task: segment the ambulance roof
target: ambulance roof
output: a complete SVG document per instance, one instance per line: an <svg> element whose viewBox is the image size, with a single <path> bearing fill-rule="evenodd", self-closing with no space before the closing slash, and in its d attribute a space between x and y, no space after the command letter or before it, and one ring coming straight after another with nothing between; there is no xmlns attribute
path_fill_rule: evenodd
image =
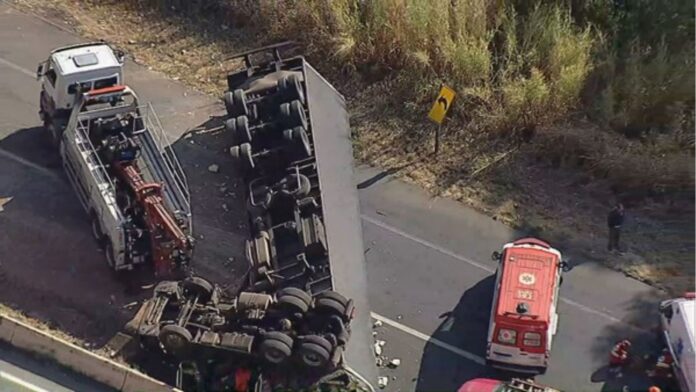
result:
<svg viewBox="0 0 696 392"><path fill-rule="evenodd" d="M515 243L506 245L502 266L502 275L496 316L517 318L521 308L526 308L526 315L537 321L548 322L550 318L550 309L553 298L560 259L560 253L555 249L548 247L544 247L542 242L528 242L516 241ZM529 320L527 316L520 319Z"/></svg>
<svg viewBox="0 0 696 392"><path fill-rule="evenodd" d="M121 65L110 47L105 44L95 44L93 45L79 45L62 49L58 49L52 53L53 61L55 65L59 70L61 74L66 75L114 67L121 67Z"/></svg>

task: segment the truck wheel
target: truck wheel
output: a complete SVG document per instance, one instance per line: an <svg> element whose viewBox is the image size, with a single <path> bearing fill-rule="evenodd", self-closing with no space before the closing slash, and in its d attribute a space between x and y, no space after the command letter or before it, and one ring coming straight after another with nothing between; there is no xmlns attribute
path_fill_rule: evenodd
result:
<svg viewBox="0 0 696 392"><path fill-rule="evenodd" d="M292 287L282 289L278 292L277 297L278 303L294 312L303 314L307 312L311 303L311 296L303 290Z"/></svg>
<svg viewBox="0 0 696 392"><path fill-rule="evenodd" d="M162 327L158 336L159 340L166 352L175 355L182 353L188 346L192 339L191 333L185 328L175 324L169 324Z"/></svg>
<svg viewBox="0 0 696 392"><path fill-rule="evenodd" d="M232 146L229 151L232 158L236 160L240 160L241 156L241 150L240 146Z"/></svg>
<svg viewBox="0 0 696 392"><path fill-rule="evenodd" d="M90 221L91 229L93 236L97 242L100 248L103 248L104 236L98 217L92 210L89 215L90 217Z"/></svg>
<svg viewBox="0 0 696 392"><path fill-rule="evenodd" d="M284 103L280 105L280 112L282 116L284 125L289 128L292 128L296 126L301 126L306 129L308 125L303 106L299 100L295 100L289 103Z"/></svg>
<svg viewBox="0 0 696 392"><path fill-rule="evenodd" d="M244 166L248 169L253 169L255 166L253 155L251 149L251 145L248 143L244 143L239 146L240 148L240 158L242 161Z"/></svg>
<svg viewBox="0 0 696 392"><path fill-rule="evenodd" d="M262 342L259 348L262 357L271 364L280 364L289 358L292 353L293 339L289 336L281 332L270 332L265 334Z"/></svg>
<svg viewBox="0 0 696 392"><path fill-rule="evenodd" d="M288 175L283 179L284 183L282 188L281 188L280 192L288 196L299 198L305 196L309 193L311 189L311 185L310 181L308 177L302 174L293 174Z"/></svg>
<svg viewBox="0 0 696 392"><path fill-rule="evenodd" d="M238 116L240 117L231 118L225 121L225 128L233 137L236 143L240 144L243 143L247 143L251 142L252 138L251 133L249 127L248 116Z"/></svg>
<svg viewBox="0 0 696 392"><path fill-rule="evenodd" d="M316 335L305 336L298 350L300 357L305 365L312 367L320 367L324 365L329 361L332 350L333 352L333 347L331 343L323 337Z"/></svg>
<svg viewBox="0 0 696 392"><path fill-rule="evenodd" d="M240 89L235 89L232 94L233 98L233 109L238 116L242 115L244 116L248 116L249 112L246 100L246 94L244 90Z"/></svg>
<svg viewBox="0 0 696 392"><path fill-rule="evenodd" d="M342 295L333 291L327 291L318 295L315 302L315 307L318 312L336 315L342 318L345 316L348 304L348 300Z"/></svg>
<svg viewBox="0 0 696 392"><path fill-rule="evenodd" d="M298 76L293 74L282 77L279 81L278 87L280 93L284 99L289 101L294 100L299 100L303 104L305 104L305 96L303 91L301 82Z"/></svg>
<svg viewBox="0 0 696 392"><path fill-rule="evenodd" d="M300 150L304 155L306 157L310 157L312 154L312 150L308 135L305 127L298 126L293 129L293 139L297 144Z"/></svg>
<svg viewBox="0 0 696 392"><path fill-rule="evenodd" d="M104 252L107 264L114 272L116 269L116 261L113 251L114 253L113 247L110 240L106 239L104 242Z"/></svg>
<svg viewBox="0 0 696 392"><path fill-rule="evenodd" d="M207 303L211 299L214 289L213 285L202 277L193 277L189 277L182 281L182 286L184 290L185 294L188 294L192 296L197 296L199 300L199 303Z"/></svg>

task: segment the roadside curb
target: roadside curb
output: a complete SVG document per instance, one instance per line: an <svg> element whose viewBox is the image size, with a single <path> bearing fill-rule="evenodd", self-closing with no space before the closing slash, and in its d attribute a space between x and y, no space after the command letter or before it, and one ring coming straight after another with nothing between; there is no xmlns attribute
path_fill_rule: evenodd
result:
<svg viewBox="0 0 696 392"><path fill-rule="evenodd" d="M49 359L76 372L122 392L182 392L177 389L129 367L98 355L62 339L56 337L11 317L4 315L0 315L0 341L4 341L14 347Z"/></svg>

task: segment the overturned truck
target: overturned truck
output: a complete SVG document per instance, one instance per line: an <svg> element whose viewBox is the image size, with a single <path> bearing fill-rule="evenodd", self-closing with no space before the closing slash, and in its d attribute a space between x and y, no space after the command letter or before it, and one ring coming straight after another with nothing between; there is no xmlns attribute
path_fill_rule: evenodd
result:
<svg viewBox="0 0 696 392"><path fill-rule="evenodd" d="M250 231L245 250L249 269L239 293L227 293L201 277L193 276L181 281L166 281L157 285L153 297L144 303L125 329L142 343L159 346L179 364L177 385L186 391L257 390L279 387L289 390L335 387L340 390L374 390L371 384L377 377L369 319L364 256L356 190L353 183L350 131L343 97L301 56L284 59L280 54L281 44L241 54L247 67L228 76L229 91L223 96L228 116L224 127L235 143L229 150L237 162L248 190L246 197ZM255 64L251 56L269 55L273 57Z"/></svg>

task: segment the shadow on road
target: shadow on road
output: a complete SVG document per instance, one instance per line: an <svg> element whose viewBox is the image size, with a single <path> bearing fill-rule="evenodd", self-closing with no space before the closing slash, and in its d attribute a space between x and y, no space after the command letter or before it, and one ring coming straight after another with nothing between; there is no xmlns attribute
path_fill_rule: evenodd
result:
<svg viewBox="0 0 696 392"><path fill-rule="evenodd" d="M455 308L441 316L443 321L427 343L424 349L417 381L416 391L455 391L467 380L482 377L488 378L505 379L511 376L494 369L488 368L453 353L440 347L434 340L446 343L482 358L485 358L487 331L495 279L495 275L490 275L469 289L463 294Z"/></svg>

